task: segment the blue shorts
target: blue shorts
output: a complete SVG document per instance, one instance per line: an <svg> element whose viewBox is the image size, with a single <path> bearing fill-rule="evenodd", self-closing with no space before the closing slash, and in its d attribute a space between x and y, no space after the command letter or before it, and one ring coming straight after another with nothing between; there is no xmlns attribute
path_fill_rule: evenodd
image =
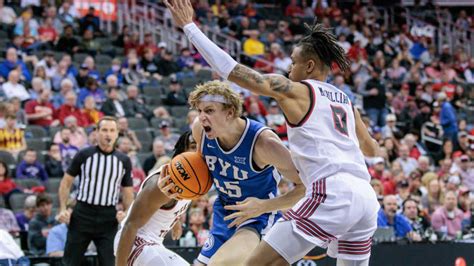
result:
<svg viewBox="0 0 474 266"><path fill-rule="evenodd" d="M238 229L245 228L256 232L261 237L266 234L273 225L281 216L280 212L267 213L257 217L248 220L242 224L238 228L234 227L230 228L227 227L233 220L224 221L224 217L234 212L232 211L225 210L221 201L217 198L213 207L213 222L209 237L202 248L199 256L198 257L198 261L207 265L210 259L224 243L232 237Z"/></svg>

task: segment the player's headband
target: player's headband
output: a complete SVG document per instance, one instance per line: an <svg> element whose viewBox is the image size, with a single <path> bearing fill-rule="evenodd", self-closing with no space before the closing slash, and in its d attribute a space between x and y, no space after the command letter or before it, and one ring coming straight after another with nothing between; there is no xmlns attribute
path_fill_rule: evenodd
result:
<svg viewBox="0 0 474 266"><path fill-rule="evenodd" d="M224 104L229 104L229 103L225 98L225 97L221 95L216 95L206 94L200 98L200 101L203 102L216 102Z"/></svg>

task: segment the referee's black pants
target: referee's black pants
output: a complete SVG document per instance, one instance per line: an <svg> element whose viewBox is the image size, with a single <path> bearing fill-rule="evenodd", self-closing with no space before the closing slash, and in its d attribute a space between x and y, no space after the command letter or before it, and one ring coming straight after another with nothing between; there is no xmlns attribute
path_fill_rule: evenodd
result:
<svg viewBox="0 0 474 266"><path fill-rule="evenodd" d="M84 255L90 242L93 241L97 249L99 265L104 266L112 266L116 263L113 251L114 238L117 232L118 226L118 222L116 219L116 211L115 206L105 207L92 205L78 201L71 216L63 259L64 265L70 266L75 265L80 266L84 258Z"/></svg>

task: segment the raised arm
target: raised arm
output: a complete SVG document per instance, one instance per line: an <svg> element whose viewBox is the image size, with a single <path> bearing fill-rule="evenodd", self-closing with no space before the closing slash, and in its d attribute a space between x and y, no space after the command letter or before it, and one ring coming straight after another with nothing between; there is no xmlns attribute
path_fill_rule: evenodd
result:
<svg viewBox="0 0 474 266"><path fill-rule="evenodd" d="M283 112L290 123L297 124L301 121L307 112L310 106L310 94L308 88L304 84L297 82L293 82L282 75L272 74L268 74L264 75L248 67L238 63L228 54L207 38L203 32L192 21L194 11L189 0L163 0L170 10L177 26L181 27L189 39L206 61L222 78L227 79L257 94L271 97L277 100Z"/></svg>
<svg viewBox="0 0 474 266"><path fill-rule="evenodd" d="M129 211L130 213L125 223L121 233L116 255L116 265L121 266L127 265L127 261L130 255L132 249L136 234L139 228L146 224L154 213L161 207L171 200L163 194L158 186L156 185L158 180L158 175L155 175L147 181L142 191L138 195Z"/></svg>

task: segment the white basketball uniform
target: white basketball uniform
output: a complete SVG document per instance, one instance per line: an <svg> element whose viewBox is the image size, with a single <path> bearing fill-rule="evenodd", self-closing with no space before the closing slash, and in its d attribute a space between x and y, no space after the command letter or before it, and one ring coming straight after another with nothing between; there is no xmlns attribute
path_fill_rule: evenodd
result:
<svg viewBox="0 0 474 266"><path fill-rule="evenodd" d="M355 127L355 119L352 104L346 94L330 84L313 80L306 80L301 82L309 87L311 96L311 107L299 125L288 124L288 138L293 161L306 188L306 194L272 229L264 239L270 245L291 264L304 256L316 245L328 249L329 256L347 260L367 260L370 256L371 238L377 227L377 214L379 207L375 193L370 185L370 176L364 161L364 157L360 149ZM294 241L289 241L288 235L294 235Z"/></svg>
<svg viewBox="0 0 474 266"><path fill-rule="evenodd" d="M175 206L169 209L160 209L155 212L147 223L138 230L134 243L133 248L128 260L128 266L141 266L154 265L179 266L190 265L187 261L175 253L163 246L163 240L166 235L172 228L182 214L185 213L191 201L189 200L181 200L176 202ZM123 226L131 213L129 211L126 217L122 222L120 230L117 233L114 244L114 254L116 253L120 236L122 231ZM139 192L140 193L148 179L150 179L153 175L160 174L162 167L150 173L148 177L143 182ZM131 208L133 208L133 202Z"/></svg>

